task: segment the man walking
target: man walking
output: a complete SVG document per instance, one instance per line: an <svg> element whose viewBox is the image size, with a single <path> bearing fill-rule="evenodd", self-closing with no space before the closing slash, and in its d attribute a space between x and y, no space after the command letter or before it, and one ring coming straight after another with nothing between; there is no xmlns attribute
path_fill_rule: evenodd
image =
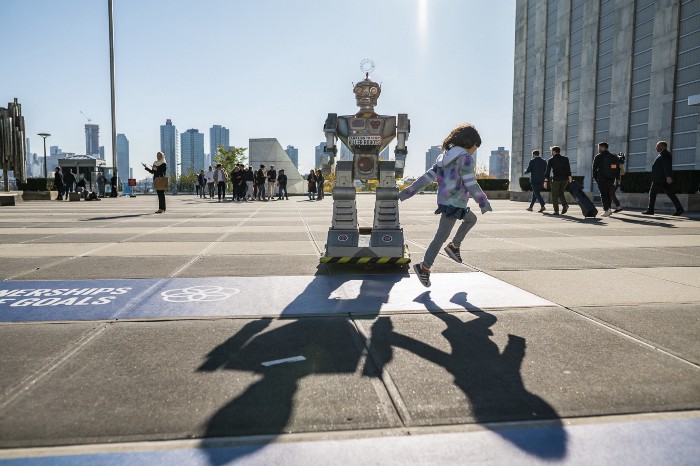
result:
<svg viewBox="0 0 700 466"><path fill-rule="evenodd" d="M216 183L217 187L217 193L219 203L223 199L225 200L226 185L227 179L227 172L223 169L222 164L217 164L216 169L214 173L214 179Z"/></svg>
<svg viewBox="0 0 700 466"><path fill-rule="evenodd" d="M201 198L205 198L205 191L207 183L206 180L205 171L202 169L198 175L197 178L197 184L199 187L198 191L200 199Z"/></svg>
<svg viewBox="0 0 700 466"><path fill-rule="evenodd" d="M279 173L278 178L279 193L278 200L282 200L284 194L284 199L288 200L287 183L287 176L284 171L284 169L280 169Z"/></svg>
<svg viewBox="0 0 700 466"><path fill-rule="evenodd" d="M547 163L540 155L539 149L532 151L532 157L524 174L530 174L530 180L533 193L530 205L526 210L533 211L533 207L536 200L542 205L538 212L544 212L546 209L544 200L540 192L545 181L545 173L547 169Z"/></svg>
<svg viewBox="0 0 700 466"><path fill-rule="evenodd" d="M64 178L60 167L56 167L54 177L54 188L58 191L58 195L57 200L63 200L64 188Z"/></svg>
<svg viewBox="0 0 700 466"><path fill-rule="evenodd" d="M265 188L266 180L265 165L261 164L259 169L255 173L255 185L257 189L256 194L256 198L259 202L265 200Z"/></svg>
<svg viewBox="0 0 700 466"><path fill-rule="evenodd" d="M246 186L246 192L244 197L248 200L253 200L255 192L254 187L254 182L255 178L252 166L248 166L244 174L244 178Z"/></svg>
<svg viewBox="0 0 700 466"><path fill-rule="evenodd" d="M214 171L212 166L210 165L207 172L205 172L205 177L206 179L209 196L210 199L213 199L214 193L214 182L215 184L214 175Z"/></svg>
<svg viewBox="0 0 700 466"><path fill-rule="evenodd" d="M593 178L598 185L603 206L604 212L601 216L606 217L612 215L611 205L612 201L611 197L611 193L615 184L615 180L619 177L619 159L608 151L608 142L600 142L598 145L598 153L595 157L593 163Z"/></svg>
<svg viewBox="0 0 700 466"><path fill-rule="evenodd" d="M73 173L72 169L69 169L68 173L64 177L64 191L66 195L66 199L70 200L69 199L69 193L72 193L74 190L76 179L75 175Z"/></svg>
<svg viewBox="0 0 700 466"><path fill-rule="evenodd" d="M560 155L560 146L553 146L550 148L552 156L547 163L544 185L545 189L551 174L551 201L553 205L554 215L559 215L559 200L561 200L562 206L562 215L566 213L568 209L568 204L565 197L565 190L567 185L573 180L570 167L569 160L567 157Z"/></svg>
<svg viewBox="0 0 700 466"><path fill-rule="evenodd" d="M275 185L277 181L277 173L272 164L267 173L267 195L269 201L274 197L274 191Z"/></svg>
<svg viewBox="0 0 700 466"><path fill-rule="evenodd" d="M672 187L672 155L667 149L667 141L659 141L656 145L656 150L658 154L652 166L652 182L649 193L649 205L647 210L641 213L645 215L654 215L655 205L657 194L663 191L673 203L677 210L671 215L680 216L685 212Z"/></svg>

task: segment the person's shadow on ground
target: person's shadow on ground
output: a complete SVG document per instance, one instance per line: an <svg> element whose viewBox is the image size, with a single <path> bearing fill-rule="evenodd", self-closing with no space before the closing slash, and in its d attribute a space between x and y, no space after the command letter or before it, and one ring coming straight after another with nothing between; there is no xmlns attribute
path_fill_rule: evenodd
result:
<svg viewBox="0 0 700 466"><path fill-rule="evenodd" d="M220 370L246 371L259 375L260 379L247 387L243 392L217 411L207 423L204 438L259 435L255 445L231 448L209 448L210 442L203 442L203 449L212 465L221 465L258 451L278 435L289 431L295 407L294 399L301 380L312 374L355 374L365 358L363 343L353 323L348 317L349 313L361 314L355 318L373 318L377 316L383 304L387 302L393 286L408 274L394 271L390 274L368 276L354 275L329 276L320 272L299 296L284 309L282 317L288 316L289 323L268 318L249 322L237 333L210 352L198 371L209 372ZM333 316L299 318L298 310L314 309L332 312ZM260 363L303 355L303 361L264 366ZM357 296L339 300L336 291L344 287L350 289Z"/></svg>
<svg viewBox="0 0 700 466"><path fill-rule="evenodd" d="M373 325L371 333L370 356L381 372L393 357L393 348L402 348L420 357L444 368L453 375L455 383L467 397L474 420L489 427L488 423L510 421L549 420L545 429L534 436L521 429L492 428L494 432L520 449L536 457L549 460L565 458L567 450L567 435L554 408L539 396L527 390L522 380L521 367L525 355L526 341L523 337L509 334L507 344L502 353L490 338L493 334L491 329L497 322L495 315L474 308L467 300L466 292L456 293L450 301L467 309L475 318L464 322L456 315L445 312L434 303L428 290L414 300L423 303L430 312L446 324L442 334L452 347L450 353L440 350L418 340L394 331L391 317L379 317Z"/></svg>

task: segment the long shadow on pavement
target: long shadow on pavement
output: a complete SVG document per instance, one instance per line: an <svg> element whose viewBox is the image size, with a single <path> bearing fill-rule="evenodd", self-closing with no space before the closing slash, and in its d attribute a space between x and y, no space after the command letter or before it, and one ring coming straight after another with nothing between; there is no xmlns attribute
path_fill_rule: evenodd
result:
<svg viewBox="0 0 700 466"><path fill-rule="evenodd" d="M494 315L474 308L467 300L467 293L461 292L454 295L450 301L463 307L476 318L465 322L455 315L446 312L433 302L428 291L419 296L416 301L423 303L430 312L447 325L442 334L451 346L451 353L444 352L418 340L394 331L391 317L381 317L372 325L370 355L381 371L392 360L394 347L401 348L444 368L453 375L455 383L468 398L475 421L488 427L488 423L510 421L549 420L546 429L538 430L537 435L528 435L527 430L494 428L494 432L523 451L539 458L548 460L565 458L567 450L567 436L556 410L543 399L525 388L521 373L521 365L525 356L526 340L520 336L508 334L508 343L502 353L490 337L493 333L491 329L498 320Z"/></svg>

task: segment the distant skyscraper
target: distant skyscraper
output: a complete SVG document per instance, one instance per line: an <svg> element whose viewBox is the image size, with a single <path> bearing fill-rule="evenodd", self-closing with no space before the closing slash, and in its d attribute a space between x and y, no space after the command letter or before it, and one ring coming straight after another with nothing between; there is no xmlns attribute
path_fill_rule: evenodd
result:
<svg viewBox="0 0 700 466"><path fill-rule="evenodd" d="M497 151L492 151L489 160L489 175L499 179L508 179L509 177L510 153L503 147L498 147Z"/></svg>
<svg viewBox="0 0 700 466"><path fill-rule="evenodd" d="M226 149L230 149L229 138L229 129L226 128L220 125L213 125L210 129L210 156L213 162L213 159L217 153L218 147L222 146Z"/></svg>
<svg viewBox="0 0 700 466"><path fill-rule="evenodd" d="M288 145L285 151L291 160L294 165L298 170L298 148L293 147L295 146Z"/></svg>
<svg viewBox="0 0 700 466"><path fill-rule="evenodd" d="M127 180L130 176L130 172L129 167L130 163L129 156L129 142L124 134L117 134L116 144L117 150L117 157L118 175L119 179L123 180Z"/></svg>
<svg viewBox="0 0 700 466"><path fill-rule="evenodd" d="M97 156L99 155L99 125L93 124L85 124L86 148L86 155Z"/></svg>
<svg viewBox="0 0 700 466"><path fill-rule="evenodd" d="M196 173L205 168L204 149L204 134L199 132L197 129L188 129L187 131L181 134L181 159L182 163L181 168L181 173L187 173L191 170Z"/></svg>
<svg viewBox="0 0 700 466"><path fill-rule="evenodd" d="M105 159L105 150L104 146L101 146L100 145L98 153L99 151L98 157L103 160Z"/></svg>
<svg viewBox="0 0 700 466"><path fill-rule="evenodd" d="M429 170L436 162L437 158L440 154L442 152L440 146L431 146L429 150L425 153L425 171Z"/></svg>
<svg viewBox="0 0 700 466"><path fill-rule="evenodd" d="M320 144L315 147L315 160L314 167L320 167L321 165L321 158L324 152L324 148L326 144L325 142L321 142Z"/></svg>
<svg viewBox="0 0 700 466"><path fill-rule="evenodd" d="M181 172L180 168L179 135L176 128L172 123L171 119L167 119L166 124L160 126L160 140L161 138L160 150L165 156L166 163L169 176L179 176Z"/></svg>

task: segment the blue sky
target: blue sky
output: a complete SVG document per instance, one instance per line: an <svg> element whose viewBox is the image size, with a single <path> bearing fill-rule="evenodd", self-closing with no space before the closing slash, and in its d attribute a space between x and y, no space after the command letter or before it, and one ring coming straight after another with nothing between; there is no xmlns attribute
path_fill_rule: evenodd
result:
<svg viewBox="0 0 700 466"><path fill-rule="evenodd" d="M358 66L363 58L371 58L377 66L371 77L383 85L377 111L383 114L408 113L411 123L406 174L417 175L423 172L426 149L439 143L453 127L462 122L475 123L483 138L479 164L484 166L491 150L511 144L515 0L381 0L327 1L293 0L114 0L117 131L130 140L130 164L137 178L144 177L139 163L152 161L160 148L159 127L169 117L181 132L195 127L205 134L205 153L208 149L209 127L218 123L230 129L232 146L247 147L249 138L276 137L282 145L299 147L300 166L306 170L313 165L314 147L325 139L322 129L327 113L350 114L357 112L351 84L364 78ZM46 145L57 145L66 152L85 153L84 114L100 127L100 143L111 161L111 137L107 0L0 0L5 44L0 50L3 72L0 76L0 106L17 97L22 105L32 152L43 153L39 132L52 133Z"/></svg>

